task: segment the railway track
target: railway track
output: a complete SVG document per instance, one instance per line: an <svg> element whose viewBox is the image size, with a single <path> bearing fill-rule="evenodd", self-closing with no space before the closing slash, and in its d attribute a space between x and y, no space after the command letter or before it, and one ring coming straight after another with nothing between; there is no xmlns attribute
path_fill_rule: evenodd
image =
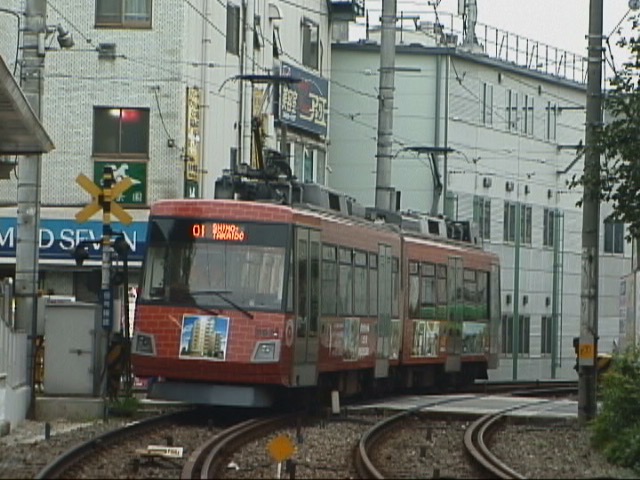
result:
<svg viewBox="0 0 640 480"><path fill-rule="evenodd" d="M52 462L45 467L36 475L35 479L49 479L64 478L66 474L84 459L100 450L122 441L126 438L142 434L160 428L164 425L171 424L179 422L188 417L191 411L178 411L148 418L132 423L122 428L109 431L88 441L82 443L60 455Z"/></svg>
<svg viewBox="0 0 640 480"><path fill-rule="evenodd" d="M180 479L213 478L218 478L226 460L233 450L268 432L271 432L287 425L296 420L296 414L287 415L265 418L255 418L236 424L221 432L202 444L190 457L182 470Z"/></svg>
<svg viewBox="0 0 640 480"><path fill-rule="evenodd" d="M351 409L343 411L343 415L311 420L305 418L304 444L300 428L303 421L299 415L283 415L259 418L227 418L225 426L211 418L197 417L193 422L193 411L167 414L136 423L93 439L63 454L42 470L35 478L84 478L95 476L100 467L78 467L90 463L113 463L113 458L121 459L121 470L105 471L103 476L125 476L129 478L250 478L273 476L275 461L267 461L266 447L276 434L294 439L296 452L294 463L298 461L298 478L325 478L317 472L332 468L349 477L372 478L415 478L417 468L429 468L427 451L434 447L429 431L440 429L436 439L454 435L458 439L443 450L458 454L456 461L460 463L473 463L472 469L495 478L526 478L508 465L503 465L487 447L492 437L514 407L479 418L477 414L464 414L421 411L428 407L451 405L471 396L467 395L424 404L390 416L389 410L373 409L374 414L357 415ZM404 472L393 472L400 462L384 464L385 455L377 455L393 430L397 430L399 436L404 436L402 428L415 429L419 420L432 423L422 431L427 433L427 442L411 450L420 452L421 463L413 465ZM162 460L147 462L135 451L149 443L162 443L167 437L167 429L178 430L175 426L180 420L186 429L200 429L199 437L186 445L184 458L163 466ZM330 433L339 423L360 423L358 427L350 427L348 437L338 446ZM327 457L314 460L318 437L335 444L335 451ZM549 388L536 384L537 392L532 385L527 394L543 394ZM185 445L185 435L176 434L172 445ZM396 456L407 455L407 448L394 448ZM469 454L459 453L463 431L464 445ZM252 460L254 454L240 452L254 450L263 460ZM120 453L106 453L114 445L119 445ZM440 435L447 428L457 433ZM433 476L439 476L440 471L434 467ZM236 465L237 472L229 469L229 465ZM477 474L458 478L478 478ZM530 400L523 403L523 407L532 405ZM254 446L245 449L253 440ZM184 420L192 415L191 422ZM346 453L354 450L356 455Z"/></svg>
<svg viewBox="0 0 640 480"><path fill-rule="evenodd" d="M423 408L456 403L456 400L448 400L437 404L432 403L418 406L412 409L398 413L376 424L363 434L355 453L354 463L360 478L382 479L387 478L398 478L402 476L401 472L392 472L385 466L387 477L381 470L379 461L374 462L372 458L381 456L371 454L381 450L380 445L387 441L392 431L400 429L403 421L411 422L411 416L422 419L436 419L440 421L453 422L469 423L464 434L464 448L473 462L473 469L493 478L506 479L525 479L526 477L498 458L488 446L491 438L508 419L507 414L512 413L517 410L532 407L530 402L519 406L506 408L496 412L479 417L468 414L446 414L431 412L420 412ZM542 395L548 389L534 390L537 395ZM433 473L434 478L440 475L437 469ZM427 446L421 448L423 457ZM549 400L542 400L538 403L545 403Z"/></svg>

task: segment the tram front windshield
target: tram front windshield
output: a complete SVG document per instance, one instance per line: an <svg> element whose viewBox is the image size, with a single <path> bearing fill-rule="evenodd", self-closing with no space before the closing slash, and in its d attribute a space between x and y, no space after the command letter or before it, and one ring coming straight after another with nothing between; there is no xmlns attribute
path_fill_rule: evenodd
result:
<svg viewBox="0 0 640 480"><path fill-rule="evenodd" d="M189 219L152 218L149 222L149 238L143 270L142 288L140 301L146 303L180 305L192 305L205 307L232 308L234 304L245 309L281 310L283 305L286 256L289 234L289 225L275 224Z"/></svg>

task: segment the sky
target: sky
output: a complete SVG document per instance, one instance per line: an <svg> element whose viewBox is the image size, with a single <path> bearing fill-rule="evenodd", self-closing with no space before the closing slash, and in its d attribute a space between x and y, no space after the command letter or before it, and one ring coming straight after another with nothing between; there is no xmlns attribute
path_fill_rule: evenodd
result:
<svg viewBox="0 0 640 480"><path fill-rule="evenodd" d="M478 10L478 23L501 29L587 57L587 36L589 25L589 14L590 0L477 0ZM619 24L628 35L628 21L621 22L629 10L628 0L603 0L603 34L609 37L616 66L620 67L625 51L615 47L616 31ZM437 12L458 13L458 0L397 0L398 15L401 11L412 16L422 11L433 12L433 4L438 2ZM381 0L365 0L365 9L372 11L381 11Z"/></svg>

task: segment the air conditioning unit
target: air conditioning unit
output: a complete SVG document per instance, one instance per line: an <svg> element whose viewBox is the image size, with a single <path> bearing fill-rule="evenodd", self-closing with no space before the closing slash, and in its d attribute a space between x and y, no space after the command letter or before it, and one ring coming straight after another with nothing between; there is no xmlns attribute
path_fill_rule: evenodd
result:
<svg viewBox="0 0 640 480"><path fill-rule="evenodd" d="M486 188L490 188L492 184L492 179L488 177L484 177L483 180L483 187Z"/></svg>
<svg viewBox="0 0 640 480"><path fill-rule="evenodd" d="M97 48L98 54L98 59L115 60L116 58L116 43L100 43Z"/></svg>
<svg viewBox="0 0 640 480"><path fill-rule="evenodd" d="M505 184L505 188L507 192L512 192L514 189L514 182L510 181L507 181Z"/></svg>
<svg viewBox="0 0 640 480"><path fill-rule="evenodd" d="M548 189L547 194L548 199L551 199L553 196L553 191L550 189Z"/></svg>
<svg viewBox="0 0 640 480"><path fill-rule="evenodd" d="M524 188L524 194L527 195L530 193L530 187L527 185L525 185Z"/></svg>

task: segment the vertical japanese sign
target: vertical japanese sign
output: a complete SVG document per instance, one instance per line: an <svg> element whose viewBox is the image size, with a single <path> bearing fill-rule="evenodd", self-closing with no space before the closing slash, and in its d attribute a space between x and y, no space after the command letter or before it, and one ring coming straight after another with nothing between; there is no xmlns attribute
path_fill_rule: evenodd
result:
<svg viewBox="0 0 640 480"><path fill-rule="evenodd" d="M185 141L185 161L184 198L199 198L199 175L201 168L200 148L201 144L201 119L200 106L201 102L199 89L194 87L188 87L186 98L186 118Z"/></svg>
<svg viewBox="0 0 640 480"><path fill-rule="evenodd" d="M328 81L321 77L314 75L296 67L283 63L281 67L281 75L298 81L288 83L282 82L279 93L279 120L284 123L321 136L326 136L327 132L328 106Z"/></svg>

